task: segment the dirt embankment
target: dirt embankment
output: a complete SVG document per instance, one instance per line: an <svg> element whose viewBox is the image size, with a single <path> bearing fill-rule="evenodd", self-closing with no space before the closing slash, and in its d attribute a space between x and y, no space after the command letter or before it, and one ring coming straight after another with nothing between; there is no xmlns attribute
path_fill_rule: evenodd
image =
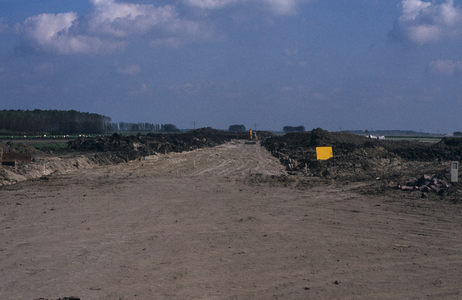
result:
<svg viewBox="0 0 462 300"><path fill-rule="evenodd" d="M139 159L154 155L164 155L170 153L178 153L221 145L235 139L239 140L247 138L248 133L239 133L229 132L207 128L202 128L179 134L166 134L150 133L146 135L124 136L116 133L111 136L105 136L97 138L86 138L82 137L68 142L67 149L51 151L44 151L36 150L31 144L21 143L14 145L11 141L4 144L0 143L0 147L6 153L33 153L32 163L28 164L19 161L13 166L3 166L0 170L0 186L13 184L22 181L35 178L42 178L55 173L66 173L73 170L82 169L87 169L97 166L117 164ZM261 131L259 135L264 138L273 134Z"/></svg>
<svg viewBox="0 0 462 300"><path fill-rule="evenodd" d="M192 151L200 148L209 147L213 147L227 142L233 139L241 139L245 138L245 133L232 133L211 129L213 128L204 128L193 130L186 133L178 134L170 134L150 133L146 135L124 136L116 133L108 137L107 136L96 139L80 138L74 141L69 142L68 150L78 151L113 152L124 159L133 160L143 156L147 156L155 154L164 154L172 152L177 152Z"/></svg>
<svg viewBox="0 0 462 300"><path fill-rule="evenodd" d="M433 144L420 142L379 140L342 132L329 132L319 128L308 132L287 134L283 136L274 136L261 143L266 148L285 165L291 160L298 166L297 170L302 171L306 169L309 175L341 180L358 181L379 178L390 178L400 175L410 175L416 172L425 171L447 171L447 167L450 162L462 160L462 139L452 138L444 138L438 143ZM316 147L329 147L333 147L333 158L325 161L316 160Z"/></svg>
<svg viewBox="0 0 462 300"><path fill-rule="evenodd" d="M291 170L291 174L299 173L309 177L317 177L344 183L361 181L380 180L381 186L377 188L377 192L384 192L403 184L411 178L418 177L427 174L433 178L450 181L450 161L462 161L462 139L445 137L439 143L428 143L405 141L393 141L373 139L344 132L329 132L319 128L308 132L287 134L283 136L273 136L263 141L262 145L266 148L286 166L290 164L297 166L296 170ZM333 157L327 160L317 160L316 147L333 147ZM446 189L445 194L452 201L460 201L462 194L457 183ZM424 198L428 194L418 194Z"/></svg>

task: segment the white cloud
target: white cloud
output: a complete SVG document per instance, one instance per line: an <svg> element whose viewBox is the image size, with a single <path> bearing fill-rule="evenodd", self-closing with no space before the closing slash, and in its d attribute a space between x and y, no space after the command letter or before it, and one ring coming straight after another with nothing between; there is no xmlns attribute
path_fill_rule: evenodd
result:
<svg viewBox="0 0 462 300"><path fill-rule="evenodd" d="M270 7L272 11L278 14L287 14L294 13L299 2L302 2L298 0L264 0Z"/></svg>
<svg viewBox="0 0 462 300"><path fill-rule="evenodd" d="M307 2L310 0L184 0L186 4L204 9L220 9L232 5L246 3L256 3L260 6L268 7L270 11L276 14L281 14L281 15L294 13L298 5L303 2Z"/></svg>
<svg viewBox="0 0 462 300"><path fill-rule="evenodd" d="M88 14L80 17L74 12L51 14L46 13L29 17L21 24L16 25L16 31L20 33L22 38L20 50L43 52L65 55L74 54L86 54L109 53L123 49L133 41L145 41L153 47L178 47L199 39L222 38L214 33L213 26L204 25L205 20L197 21L188 20L181 18L177 9L171 5L135 4L129 0L122 1L110 0L89 0L91 9ZM204 10L220 9L235 4L257 5L271 11L276 14L289 14L295 12L299 4L311 0L177 0L183 3ZM2 23L0 19L0 33L3 29Z"/></svg>
<svg viewBox="0 0 462 300"><path fill-rule="evenodd" d="M217 9L222 8L231 4L233 4L241 2L245 2L247 0L185 0L186 3L192 6L195 6L204 9Z"/></svg>
<svg viewBox="0 0 462 300"><path fill-rule="evenodd" d="M420 11L432 5L431 4L430 2L425 2L418 0L406 0L401 2L402 15L399 18L400 21L404 21L415 20L418 15L419 15Z"/></svg>
<svg viewBox="0 0 462 300"><path fill-rule="evenodd" d="M393 30L390 33L390 37L396 41L405 44L415 44L420 45L437 42L448 37L461 36L462 30L462 12L460 7L454 7L454 0L447 0L439 5L434 2L429 2L417 0L404 0L400 2L401 14L395 23Z"/></svg>
<svg viewBox="0 0 462 300"><path fill-rule="evenodd" d="M188 42L200 36L207 36L208 30L196 22L181 19L173 6L167 5L158 7L148 4L119 3L113 0L89 0L93 8L89 14L80 18L73 12L54 14L42 14L27 18L18 28L22 35L24 45L34 50L60 54L99 53L112 52L125 47L131 40L140 39L151 40L151 43L171 39L176 39L178 44Z"/></svg>
<svg viewBox="0 0 462 300"><path fill-rule="evenodd" d="M124 42L118 41L103 40L95 36L89 36L78 34L73 34L69 31L78 23L78 17L74 12L69 13L51 14L43 14L30 17L26 19L21 27L22 34L26 44L36 50L60 54L90 53L109 52L122 46Z"/></svg>
<svg viewBox="0 0 462 300"><path fill-rule="evenodd" d="M123 67L121 67L117 68L117 73L124 75L135 75L141 71L141 67L138 65L134 64L130 64Z"/></svg>
<svg viewBox="0 0 462 300"><path fill-rule="evenodd" d="M142 35L158 27L160 28L167 29L170 27L181 27L183 21L178 18L178 14L173 6L168 5L161 7L156 7L152 5L145 4L145 5L126 3L117 3L111 0L91 0L94 4L94 11L87 17L90 30L94 33L105 34L119 38L123 38L131 34L138 35Z"/></svg>
<svg viewBox="0 0 462 300"><path fill-rule="evenodd" d="M455 62L451 60L437 60L429 63L429 69L432 74L438 75L451 76L455 74L459 74L462 73L462 61Z"/></svg>

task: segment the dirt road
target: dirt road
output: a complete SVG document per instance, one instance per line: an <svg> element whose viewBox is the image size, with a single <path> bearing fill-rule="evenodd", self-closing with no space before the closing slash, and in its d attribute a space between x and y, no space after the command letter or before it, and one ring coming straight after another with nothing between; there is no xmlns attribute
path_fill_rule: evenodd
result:
<svg viewBox="0 0 462 300"><path fill-rule="evenodd" d="M4 187L0 192L0 299L15 299L54 298L75 296L83 300L98 299L460 299L462 291L462 206L427 199L407 199L398 194L366 196L358 193L357 189L370 183L343 185L313 180L310 188L295 188L277 160L261 147L237 141L217 147L191 152L147 157L143 160L55 175Z"/></svg>

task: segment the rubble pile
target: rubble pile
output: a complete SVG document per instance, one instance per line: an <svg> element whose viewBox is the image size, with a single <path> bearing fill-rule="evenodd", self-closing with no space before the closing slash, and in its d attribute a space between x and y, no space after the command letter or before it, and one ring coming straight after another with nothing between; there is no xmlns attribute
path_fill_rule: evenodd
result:
<svg viewBox="0 0 462 300"><path fill-rule="evenodd" d="M452 187L452 185L445 180L436 178L429 175L423 175L418 178L412 178L403 185L398 185L397 188L403 190L409 191L416 190L423 192L431 192L433 191L441 195L443 194L444 189Z"/></svg>

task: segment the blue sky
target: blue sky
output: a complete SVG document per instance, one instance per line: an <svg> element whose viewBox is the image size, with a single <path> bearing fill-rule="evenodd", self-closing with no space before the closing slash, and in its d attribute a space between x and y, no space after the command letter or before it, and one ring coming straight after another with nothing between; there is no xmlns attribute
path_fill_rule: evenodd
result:
<svg viewBox="0 0 462 300"><path fill-rule="evenodd" d="M209 127L225 129L234 124L243 124L248 128L279 130L284 126L304 126L308 130L319 127L332 131L352 129L397 129L444 133L462 131L462 1L378 0L174 0L170 1L126 0L94 0L84 1L48 0L0 0L0 109L42 109L75 110L102 114L111 117L113 121L161 123L172 123L180 128Z"/></svg>

